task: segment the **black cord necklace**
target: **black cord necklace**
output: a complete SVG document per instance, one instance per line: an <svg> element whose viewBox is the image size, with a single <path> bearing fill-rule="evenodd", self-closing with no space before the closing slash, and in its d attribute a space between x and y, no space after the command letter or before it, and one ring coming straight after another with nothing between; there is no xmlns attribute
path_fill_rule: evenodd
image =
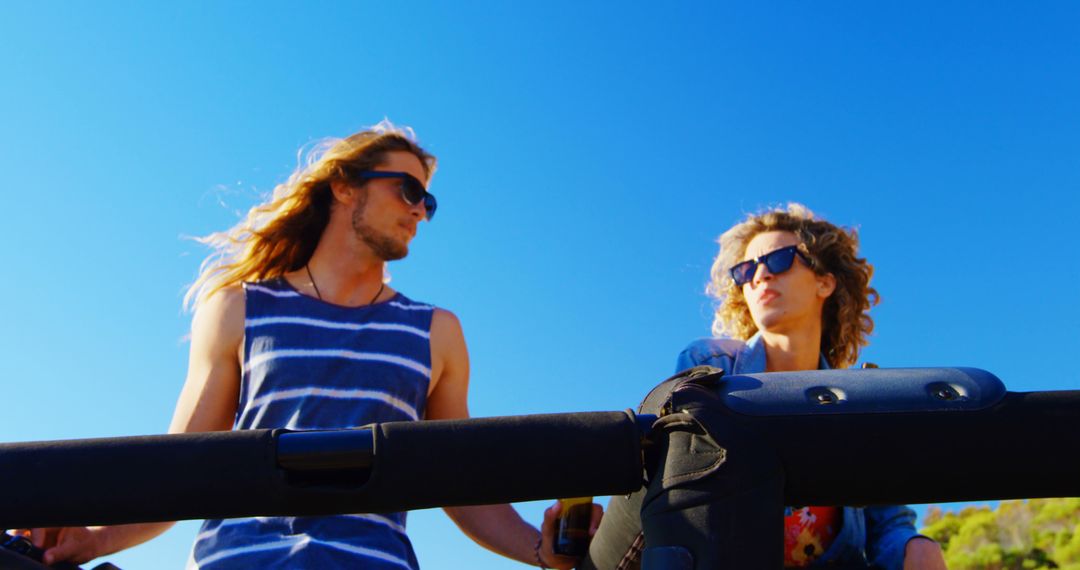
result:
<svg viewBox="0 0 1080 570"><path fill-rule="evenodd" d="M319 300L324 300L315 282L310 269L309 264L305 264L305 269L309 277L311 284L314 289ZM379 297L383 292L385 288L385 283L380 283L380 287L374 297L366 305L372 305Z"/></svg>

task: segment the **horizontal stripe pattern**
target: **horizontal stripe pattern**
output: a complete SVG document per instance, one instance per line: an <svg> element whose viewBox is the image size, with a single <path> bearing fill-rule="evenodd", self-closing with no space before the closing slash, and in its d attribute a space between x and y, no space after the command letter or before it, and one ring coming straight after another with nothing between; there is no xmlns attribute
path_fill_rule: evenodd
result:
<svg viewBox="0 0 1080 570"><path fill-rule="evenodd" d="M262 553L269 551L286 549L290 551L305 548L309 548L312 544L345 552L362 557L387 562L393 566L407 570L413 570L413 565L408 561L376 549L335 541L320 541L308 535L296 535L269 542L247 545L220 550L195 562L194 569L206 569L213 566L218 562L234 557ZM236 567L232 563L229 567Z"/></svg>
<svg viewBox="0 0 1080 570"><path fill-rule="evenodd" d="M388 304L392 307L409 311L433 311L434 307L430 305L406 303L395 301L390 301Z"/></svg>
<svg viewBox="0 0 1080 570"><path fill-rule="evenodd" d="M294 527L296 521L303 517L248 517L246 518L224 519L212 528L202 530L196 537L197 542L214 538L221 530L243 525L276 525L284 527ZM383 526L389 528L402 535L406 534L405 526L393 517L376 514L350 514L320 517L324 522L336 518L345 521L363 521L367 523Z"/></svg>
<svg viewBox="0 0 1080 570"><path fill-rule="evenodd" d="M302 317L284 316L286 317L268 317L246 320L245 327L251 329L262 326L285 324L321 328L360 331L364 330L394 332L402 332L416 335L422 338L429 339L430 333L415 327L394 323L363 323L339 322Z"/></svg>
<svg viewBox="0 0 1080 570"><path fill-rule="evenodd" d="M246 284L245 291L264 294L279 298L300 297L300 293L296 291L272 289L267 287L253 284Z"/></svg>
<svg viewBox="0 0 1080 570"><path fill-rule="evenodd" d="M245 328L242 377L234 429L286 428L293 429L335 429L356 427L378 422L416 420L423 417L431 374L430 330L435 308L396 294L389 301L361 307L340 307L299 293L283 279L245 284ZM304 567L357 567L384 570L417 568L415 554L407 536L404 513L304 517L263 517L205 521L192 552L192 568Z"/></svg>
<svg viewBox="0 0 1080 570"><path fill-rule="evenodd" d="M386 403L408 415L410 419L415 420L419 419L417 410L410 404L400 399L384 393L372 390L355 389L349 390L312 387L277 391L255 398L248 404L248 408L260 408L277 401L292 399L317 397L344 400L373 400ZM283 426L292 429L296 428L292 426Z"/></svg>
<svg viewBox="0 0 1080 570"><path fill-rule="evenodd" d="M374 522L380 524L387 526L404 535L406 532L405 526L388 517L374 514L356 514L352 515L341 515L346 518L356 519Z"/></svg>
<svg viewBox="0 0 1080 570"><path fill-rule="evenodd" d="M430 377L430 368L410 359L391 354L367 352L360 352L342 349L282 349L262 353L252 357L244 367L245 373L272 360L288 358L336 358L352 360L385 362L405 367Z"/></svg>

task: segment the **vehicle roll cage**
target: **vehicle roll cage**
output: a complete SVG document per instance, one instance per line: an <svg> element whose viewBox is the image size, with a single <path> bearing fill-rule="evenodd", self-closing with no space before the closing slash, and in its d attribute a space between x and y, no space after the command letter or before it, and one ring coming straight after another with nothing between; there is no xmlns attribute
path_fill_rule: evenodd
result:
<svg viewBox="0 0 1080 570"><path fill-rule="evenodd" d="M624 495L646 487L641 514L646 541L642 566L647 570L723 568L781 568L783 505L857 505L1080 496L1080 395L1080 391L1012 393L991 373L971 368L837 370L724 376L717 370L699 366L667 380L651 392L638 411L558 414L375 424L356 429L301 432L278 429L0 444L0 469L8 492L0 504L0 528L114 524L191 519L397 511L442 506L500 503L573 496ZM0 564L15 568L14 555L0 548ZM813 434L813 440L835 444L811 446L792 434ZM1032 470L1031 457L1054 458Z"/></svg>

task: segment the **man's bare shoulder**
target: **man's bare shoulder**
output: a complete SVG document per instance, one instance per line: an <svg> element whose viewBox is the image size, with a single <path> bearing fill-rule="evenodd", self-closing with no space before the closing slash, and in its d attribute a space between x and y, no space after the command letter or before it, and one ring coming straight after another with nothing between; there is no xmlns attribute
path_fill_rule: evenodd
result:
<svg viewBox="0 0 1080 570"><path fill-rule="evenodd" d="M447 310L436 308L432 316L431 333L432 373L428 402L425 417L429 419L451 419L468 417L467 395L468 391L469 365L467 348L459 319L455 314Z"/></svg>
<svg viewBox="0 0 1080 570"><path fill-rule="evenodd" d="M436 328L444 329L453 328L461 329L460 319L452 312L446 309L435 307L433 311L432 326L433 333Z"/></svg>
<svg viewBox="0 0 1080 570"><path fill-rule="evenodd" d="M467 350L465 346L465 338L460 320L452 311L436 308L433 312L430 335L431 343L434 357L450 360L454 360L467 357Z"/></svg>
<svg viewBox="0 0 1080 570"><path fill-rule="evenodd" d="M193 325L193 329L228 337L237 337L242 336L246 309L245 304L245 292L242 286L238 284L225 287L213 293L201 302L196 310Z"/></svg>

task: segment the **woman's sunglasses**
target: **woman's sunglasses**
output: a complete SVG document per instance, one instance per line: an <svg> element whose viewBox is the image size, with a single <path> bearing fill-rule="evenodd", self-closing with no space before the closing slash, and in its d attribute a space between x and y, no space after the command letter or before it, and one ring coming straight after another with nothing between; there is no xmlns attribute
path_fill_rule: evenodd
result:
<svg viewBox="0 0 1080 570"><path fill-rule="evenodd" d="M730 274L736 285L741 286L752 281L759 264L765 264L769 272L774 275L782 273L790 269L796 256L801 258L809 267L810 261L806 254L799 250L797 244L778 249L753 259L741 262L731 267Z"/></svg>
<svg viewBox="0 0 1080 570"><path fill-rule="evenodd" d="M408 205L413 206L418 204L422 201L425 207L426 217L428 221L432 220L437 207L437 202L434 196L427 191L423 183L407 172L366 170L357 173L357 177L362 180L379 179L401 179L400 189L401 197Z"/></svg>

